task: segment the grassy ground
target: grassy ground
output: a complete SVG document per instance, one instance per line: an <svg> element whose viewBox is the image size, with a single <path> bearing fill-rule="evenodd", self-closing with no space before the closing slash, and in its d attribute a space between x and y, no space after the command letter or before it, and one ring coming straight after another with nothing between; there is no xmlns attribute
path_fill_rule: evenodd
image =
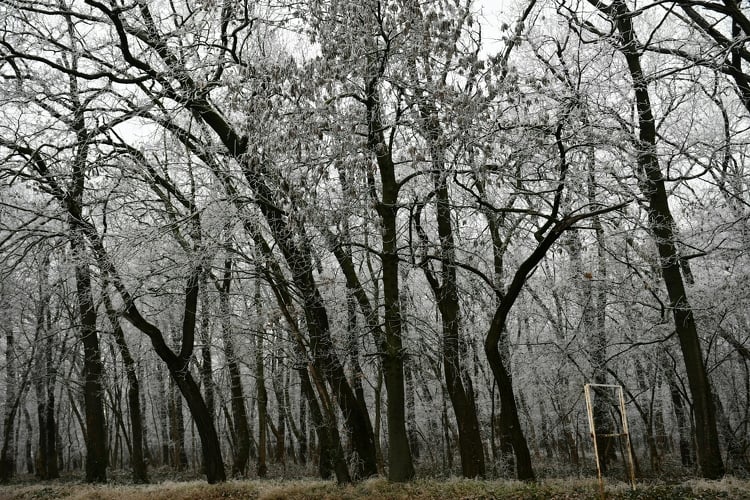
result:
<svg viewBox="0 0 750 500"><path fill-rule="evenodd" d="M26 500L63 498L80 500L109 499L125 500L140 499L158 500L281 499L464 499L500 498L511 499L600 499L597 481L591 479L569 480L544 480L534 484L526 484L513 481L421 480L406 484L392 484L382 479L373 479L358 484L340 487L331 482L308 480L278 481L232 481L218 485L209 485L200 481L179 482L168 481L149 485L107 485L95 486L71 482L54 482L0 486L0 499ZM613 499L750 499L750 481L726 478L721 481L689 481L678 484L652 483L639 485L634 493L626 484L609 482L606 487L606 497Z"/></svg>

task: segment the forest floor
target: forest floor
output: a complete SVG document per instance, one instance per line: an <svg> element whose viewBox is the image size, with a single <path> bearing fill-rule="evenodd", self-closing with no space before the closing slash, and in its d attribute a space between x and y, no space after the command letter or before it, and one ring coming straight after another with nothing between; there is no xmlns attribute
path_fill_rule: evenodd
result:
<svg viewBox="0 0 750 500"><path fill-rule="evenodd" d="M12 485L0 486L0 500L65 499L89 500L112 499L124 500L143 499L153 500L284 499L470 499L498 498L505 499L598 499L600 496L596 479L547 479L531 484L508 480L478 481L460 479L438 480L419 480L405 484L392 484L379 477L353 485L338 486L334 483L317 480L259 480L231 481L217 485L209 485L203 481L174 482L168 481L145 485L120 484L94 485L64 481L33 483L24 481ZM673 484L662 482L639 483L635 492L624 482L606 481L606 499L750 499L750 481L728 477L720 481L691 480Z"/></svg>

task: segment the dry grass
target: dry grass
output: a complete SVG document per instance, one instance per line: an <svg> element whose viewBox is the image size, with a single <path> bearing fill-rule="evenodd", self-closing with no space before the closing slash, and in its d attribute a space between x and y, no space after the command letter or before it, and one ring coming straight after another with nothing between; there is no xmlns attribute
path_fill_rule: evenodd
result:
<svg viewBox="0 0 750 500"><path fill-rule="evenodd" d="M79 500L110 499L123 500L145 499L150 500L183 500L256 499L265 500L288 499L405 499L478 499L491 498L514 499L599 499L597 483L591 479L546 480L531 484L514 481L475 481L459 479L441 481L433 480L420 480L405 484L392 484L383 479L373 479L353 485L338 486L331 482L308 480L280 481L231 481L218 485L209 485L202 481L179 482L168 481L149 485L94 485L53 482L38 484L22 484L0 487L0 500L64 499ZM625 483L607 484L607 499L750 499L750 481L726 478L721 481L705 481L693 480L677 484L654 483L640 484L634 493Z"/></svg>

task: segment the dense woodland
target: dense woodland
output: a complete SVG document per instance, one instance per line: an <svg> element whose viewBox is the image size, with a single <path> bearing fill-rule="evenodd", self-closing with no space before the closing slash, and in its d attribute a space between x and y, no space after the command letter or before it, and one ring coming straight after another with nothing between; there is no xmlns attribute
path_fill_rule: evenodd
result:
<svg viewBox="0 0 750 500"><path fill-rule="evenodd" d="M397 483L419 476L514 477L522 479L595 473L583 386L592 383L622 385L639 475L682 474L710 478L750 473L750 6L739 0L521 0L494 5L466 0L42 0L0 1L0 413L0 481L31 473L44 480L71 473L102 483L116 470L131 470L134 482L147 482L155 470L189 470L213 483L234 477L304 474L350 482L380 474ZM612 391L597 391L592 412L600 435L622 432ZM598 437L604 472L623 468L622 439Z"/></svg>

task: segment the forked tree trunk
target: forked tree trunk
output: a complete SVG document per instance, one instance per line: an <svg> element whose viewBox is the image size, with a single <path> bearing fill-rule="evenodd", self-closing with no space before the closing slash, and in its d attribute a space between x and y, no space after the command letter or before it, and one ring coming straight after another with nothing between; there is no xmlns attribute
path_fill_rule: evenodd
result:
<svg viewBox="0 0 750 500"><path fill-rule="evenodd" d="M381 256L384 316L384 329L383 349L381 354L383 375L388 397L386 413L388 429L388 443L389 457L388 480L398 482L410 481L415 474L405 421L404 372L404 354L402 342L402 321L400 307L398 237L397 225L398 199L400 185L396 179L394 162L383 132L378 91L379 78L376 71L366 84L366 96L365 100L368 131L368 145L375 156L380 174L382 197L378 200L374 200L381 224L382 248ZM374 181L368 172L370 189L374 191ZM378 60L370 62L374 70L379 64Z"/></svg>
<svg viewBox="0 0 750 500"><path fill-rule="evenodd" d="M496 289L499 300L486 337L484 347L499 392L502 411L502 422L511 440L516 461L516 469L518 480L534 480L534 474L530 454L518 415L518 410L513 392L511 374L501 353L501 347L507 343L506 332L506 323L510 312L530 275L552 246L564 232L581 220L617 209L618 205L598 211L567 217L557 223L550 222L539 230L536 235L539 241L537 247L517 268L513 278L506 292ZM502 258L496 255L496 269L502 266ZM491 231L494 241L498 241L496 227Z"/></svg>

